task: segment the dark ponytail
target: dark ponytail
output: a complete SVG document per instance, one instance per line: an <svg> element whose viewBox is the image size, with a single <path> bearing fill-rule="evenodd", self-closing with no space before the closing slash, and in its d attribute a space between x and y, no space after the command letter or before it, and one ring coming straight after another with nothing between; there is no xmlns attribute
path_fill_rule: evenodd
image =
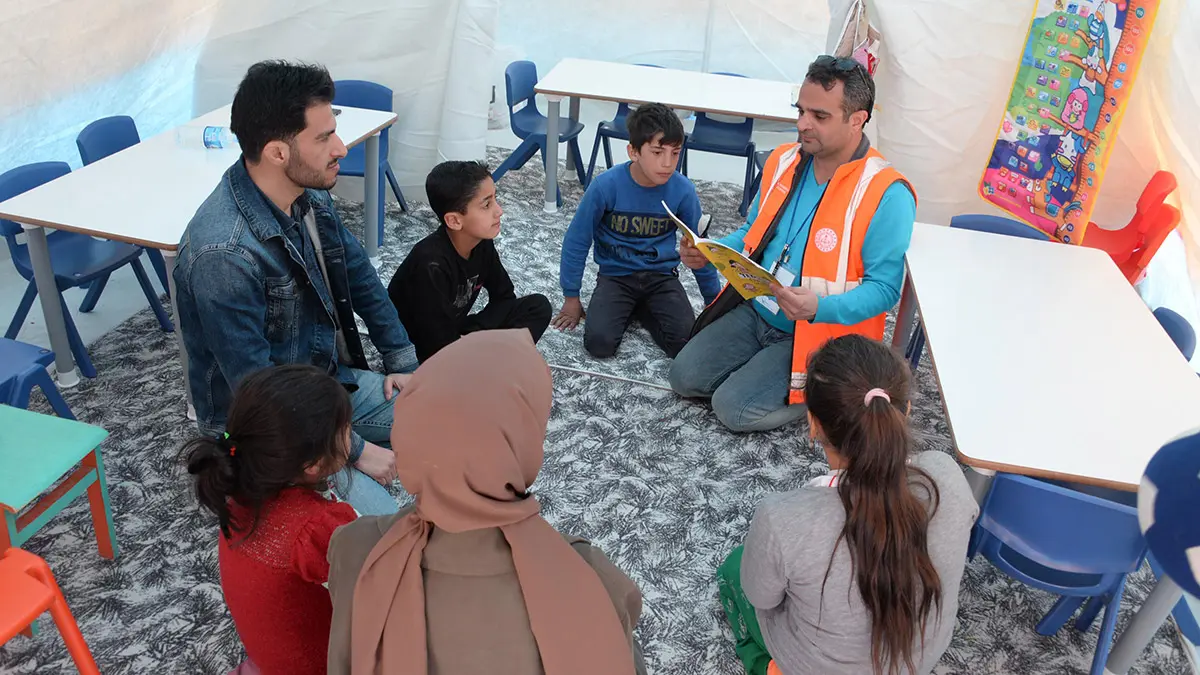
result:
<svg viewBox="0 0 1200 675"><path fill-rule="evenodd" d="M188 473L193 475L195 492L201 506L217 515L222 533L229 540L237 532L247 537L253 530L262 507L286 487L310 484L306 471L317 466L321 476L326 477L340 470L348 457L347 437L352 415L349 395L341 384L318 368L305 365L288 365L264 368L245 378L235 392L224 433L221 437L197 437L183 447ZM230 502L236 502L250 512L245 523L239 520Z"/></svg>
<svg viewBox="0 0 1200 675"><path fill-rule="evenodd" d="M907 422L910 382L909 369L887 346L854 333L828 342L809 359L805 392L807 405L829 444L845 462L837 489L846 513L845 523L833 552L845 540L861 597L871 619L871 655L875 673L897 674L904 667L915 672L913 647L919 641L923 652L926 623L935 607L940 613L942 597L941 582L927 549L927 529L939 500L938 487L924 471L906 464L913 445ZM924 500L913 492L914 485L923 491ZM833 564L832 555L826 573L826 581Z"/></svg>

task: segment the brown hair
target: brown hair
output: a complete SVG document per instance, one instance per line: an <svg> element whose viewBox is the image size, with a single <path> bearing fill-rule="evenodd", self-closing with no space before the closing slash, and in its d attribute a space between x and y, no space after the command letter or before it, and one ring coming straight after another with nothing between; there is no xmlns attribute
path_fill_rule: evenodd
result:
<svg viewBox="0 0 1200 675"><path fill-rule="evenodd" d="M846 512L845 523L833 551L845 540L860 594L871 620L871 655L875 673L900 673L902 665L914 672L913 646L919 638L924 649L924 629L933 607L941 608L942 585L927 549L927 529L940 497L936 485L926 472L906 464L913 445L907 422L911 376L905 363L884 344L853 334L831 340L809 358L805 391L808 408L829 443L846 462L836 489ZM920 499L912 490L914 483L924 487L928 500ZM878 387L888 395L866 399L867 393ZM825 576L826 582L833 563L832 555Z"/></svg>

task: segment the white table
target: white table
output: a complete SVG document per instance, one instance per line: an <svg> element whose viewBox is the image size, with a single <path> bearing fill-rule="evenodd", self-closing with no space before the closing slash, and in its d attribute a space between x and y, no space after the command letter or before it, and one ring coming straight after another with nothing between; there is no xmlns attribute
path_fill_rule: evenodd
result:
<svg viewBox="0 0 1200 675"><path fill-rule="evenodd" d="M1200 426L1200 380L1108 255L1100 250L917 223L907 256L908 276L892 343L903 348L911 331L914 310L918 308L940 387L956 451L963 462L987 475L996 471L1059 479L1135 492L1149 459L1165 442Z"/></svg>
<svg viewBox="0 0 1200 675"><path fill-rule="evenodd" d="M592 60L563 59L536 84L535 91L546 96L548 105L545 211L552 213L557 210L557 172L558 144L552 140L558 138L560 105L563 98L602 100L635 104L657 102L669 107L725 115L794 123L797 118L795 85L791 83L743 78L671 69L664 69Z"/></svg>
<svg viewBox="0 0 1200 675"><path fill-rule="evenodd" d="M166 266L178 342L186 383L187 359L179 327L173 273L177 247L187 225L203 201L210 195L227 169L240 157L239 151L180 147L174 128L0 204L0 217L24 224L38 293L55 359L59 386L72 387L79 381L69 343L49 256L44 228L61 229L162 250ZM365 204L372 204L382 197L378 190L379 132L396 122L397 114L339 106L338 133L348 147L366 141ZM378 258L377 209L365 207L367 251L374 263ZM229 125L230 105L193 120L184 126Z"/></svg>

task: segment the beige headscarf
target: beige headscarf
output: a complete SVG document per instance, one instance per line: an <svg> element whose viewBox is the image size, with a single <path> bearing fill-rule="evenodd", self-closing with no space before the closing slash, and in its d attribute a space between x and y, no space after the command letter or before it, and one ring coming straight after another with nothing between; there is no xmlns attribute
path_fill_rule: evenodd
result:
<svg viewBox="0 0 1200 675"><path fill-rule="evenodd" d="M473 333L444 348L418 369L396 400L392 441L400 481L416 499L415 512L396 522L369 554L355 586L351 631L351 675L424 675L428 670L424 591L421 559L433 526L452 533L499 527L510 546L536 644L547 675L633 675L634 669L631 649L613 604L597 574L539 514L539 503L527 494L540 469L552 395L550 372L525 329Z"/></svg>

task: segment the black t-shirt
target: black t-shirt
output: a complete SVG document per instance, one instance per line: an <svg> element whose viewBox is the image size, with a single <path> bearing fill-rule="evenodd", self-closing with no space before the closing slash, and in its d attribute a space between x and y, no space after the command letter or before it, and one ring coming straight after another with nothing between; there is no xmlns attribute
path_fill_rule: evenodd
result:
<svg viewBox="0 0 1200 675"><path fill-rule="evenodd" d="M423 361L464 334L463 326L482 288L488 291L489 303L515 298L514 287L498 256L493 241L484 239L472 250L468 259L463 259L454 248L444 225L417 243L397 270L388 287L388 293L415 348L419 359Z"/></svg>

